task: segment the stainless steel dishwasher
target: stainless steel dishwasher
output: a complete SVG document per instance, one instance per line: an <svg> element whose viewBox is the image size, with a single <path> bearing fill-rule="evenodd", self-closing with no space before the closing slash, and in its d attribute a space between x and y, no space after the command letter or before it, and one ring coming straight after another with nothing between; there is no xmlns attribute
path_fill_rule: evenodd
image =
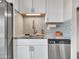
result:
<svg viewBox="0 0 79 59"><path fill-rule="evenodd" d="M48 48L48 59L70 59L71 53L70 55L71 51L70 52L71 49L70 40L68 39L58 39L60 40L54 39L49 39L48 42L49 43Z"/></svg>

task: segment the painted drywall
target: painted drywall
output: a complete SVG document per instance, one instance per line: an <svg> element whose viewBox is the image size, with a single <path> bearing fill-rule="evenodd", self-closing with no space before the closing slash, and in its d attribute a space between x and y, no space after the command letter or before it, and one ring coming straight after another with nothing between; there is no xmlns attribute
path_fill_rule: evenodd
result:
<svg viewBox="0 0 79 59"><path fill-rule="evenodd" d="M14 27L15 25L15 34L13 35L22 35L23 33L23 16L18 13L15 15L15 22L14 20L15 24Z"/></svg>
<svg viewBox="0 0 79 59"><path fill-rule="evenodd" d="M23 22L23 33L26 34L33 34L33 21L35 21L35 29L37 32L41 32L42 28L44 31L45 25L45 17L24 17Z"/></svg>
<svg viewBox="0 0 79 59"><path fill-rule="evenodd" d="M77 5L76 1L77 2L76 0L72 0L72 22L71 20L72 25L71 28L72 30L71 35L72 33L71 40L71 59L77 59L77 17L76 19L77 15L76 13L78 12L76 11Z"/></svg>
<svg viewBox="0 0 79 59"><path fill-rule="evenodd" d="M72 0L64 0L63 3L64 1L63 6L64 10L63 8L63 13L64 19L63 17L64 21L67 21L72 19L72 10L71 12L72 8Z"/></svg>

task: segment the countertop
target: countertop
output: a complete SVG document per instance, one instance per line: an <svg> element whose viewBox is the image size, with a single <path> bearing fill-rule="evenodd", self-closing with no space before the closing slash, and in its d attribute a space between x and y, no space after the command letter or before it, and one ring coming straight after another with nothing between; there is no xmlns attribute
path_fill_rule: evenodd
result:
<svg viewBox="0 0 79 59"><path fill-rule="evenodd" d="M13 39L47 39L45 38L43 37L45 36L41 36L31 35L28 36L24 35L17 35L19 36L14 36Z"/></svg>

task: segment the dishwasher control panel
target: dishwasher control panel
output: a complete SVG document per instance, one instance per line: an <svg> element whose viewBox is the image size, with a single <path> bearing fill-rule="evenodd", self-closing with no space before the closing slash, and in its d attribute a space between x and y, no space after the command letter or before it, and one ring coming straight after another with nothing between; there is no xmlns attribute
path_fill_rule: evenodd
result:
<svg viewBox="0 0 79 59"><path fill-rule="evenodd" d="M48 39L48 44L70 44L71 43L70 39Z"/></svg>

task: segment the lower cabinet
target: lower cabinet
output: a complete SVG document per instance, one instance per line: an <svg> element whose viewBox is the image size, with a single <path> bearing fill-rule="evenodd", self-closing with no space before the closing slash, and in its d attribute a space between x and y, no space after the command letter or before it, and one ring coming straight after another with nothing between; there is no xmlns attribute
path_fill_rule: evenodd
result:
<svg viewBox="0 0 79 59"><path fill-rule="evenodd" d="M47 52L46 48L45 50L46 46L17 46L16 48L16 52L15 52L17 56L16 55L16 59L47 59Z"/></svg>
<svg viewBox="0 0 79 59"><path fill-rule="evenodd" d="M27 46L16 46L16 52L15 50L16 55L16 59L30 59L30 55L29 57L30 54L29 51L29 47Z"/></svg>
<svg viewBox="0 0 79 59"><path fill-rule="evenodd" d="M33 43L31 42L30 45L27 41L28 44L21 43L23 41L19 41L20 43L18 45L17 42L19 42L15 40L14 43L14 48L13 46L14 50L13 48L14 52L14 59L48 59L48 45L46 44L47 42L46 43L42 42L39 43L39 40L38 43ZM31 40L28 41L30 42Z"/></svg>
<svg viewBox="0 0 79 59"><path fill-rule="evenodd" d="M48 47L44 46L34 46L35 48L34 54L34 58L32 59L47 59L47 55L48 57L47 53L47 49L46 48Z"/></svg>

